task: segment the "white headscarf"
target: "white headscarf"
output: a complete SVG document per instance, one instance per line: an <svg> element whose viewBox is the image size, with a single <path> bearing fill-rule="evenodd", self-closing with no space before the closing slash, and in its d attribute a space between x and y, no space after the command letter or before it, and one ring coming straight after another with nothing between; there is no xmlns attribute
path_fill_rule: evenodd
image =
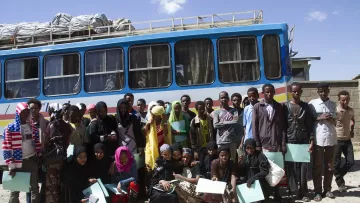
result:
<svg viewBox="0 0 360 203"><path fill-rule="evenodd" d="M151 115L151 109L152 107L157 105L157 102L153 101L151 101L148 105L147 114L145 119L147 120L145 121L148 121Z"/></svg>

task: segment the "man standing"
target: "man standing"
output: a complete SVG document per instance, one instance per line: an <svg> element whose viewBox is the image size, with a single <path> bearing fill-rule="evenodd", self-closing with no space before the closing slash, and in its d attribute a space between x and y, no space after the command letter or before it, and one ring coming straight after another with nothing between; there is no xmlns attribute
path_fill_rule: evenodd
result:
<svg viewBox="0 0 360 203"><path fill-rule="evenodd" d="M240 93L235 93L231 95L231 99L233 107L234 108L238 111L238 115L239 117L237 121L238 123L238 125L236 125L236 143L237 147L239 147L241 143L242 138L244 133L243 124L243 113L244 109L241 107L242 101L242 97Z"/></svg>
<svg viewBox="0 0 360 203"><path fill-rule="evenodd" d="M236 139L236 131L235 129L238 124L239 115L237 110L229 106L229 98L230 100L228 93L224 91L223 91L219 93L219 98L221 105L221 109L215 110L214 113L213 124L215 129L217 129L216 140L218 147L220 148L221 146L230 148L231 160L236 161L237 157L236 148L237 150Z"/></svg>
<svg viewBox="0 0 360 203"><path fill-rule="evenodd" d="M324 83L319 83L317 87L318 91L319 97L318 99L314 99L309 102L310 107L312 111L313 115L316 120L315 125L315 143L313 153L313 178L315 194L314 201L321 201L323 197L336 198L331 191L331 184L333 176L334 170L334 155L337 143L337 138L335 126L335 120L336 106L335 102L331 101L328 96L330 90L328 84ZM322 187L322 178L323 162L325 165L323 185ZM324 188L324 191L321 190Z"/></svg>
<svg viewBox="0 0 360 203"><path fill-rule="evenodd" d="M284 110L283 106L279 103L274 100L275 90L274 86L271 84L264 84L262 89L264 96L264 100L254 105L253 109L252 122L253 129L252 130L253 138L256 142L256 149L260 151L262 150L268 152L282 152L284 155L286 152L286 122ZM274 198L278 203L282 198L279 192L279 187L276 185Z"/></svg>
<svg viewBox="0 0 360 203"><path fill-rule="evenodd" d="M258 103L259 94L257 89L253 87L252 87L247 90L248 99L250 104L244 108L243 117L244 136L243 136L241 141L240 148L245 150L244 148L244 144L247 139L252 138L252 116L253 108L256 103Z"/></svg>
<svg viewBox="0 0 360 203"><path fill-rule="evenodd" d="M38 181L39 177L38 170L38 157L41 156L41 146L39 136L39 132L30 116L30 111L27 103L22 102L22 103L17 104L15 115L15 121L7 126L5 129L3 143L2 142L3 156L5 161L9 168L9 174L14 177L16 174L16 172L27 172L31 174L30 182L31 200L32 203L39 203L39 192ZM19 203L19 191L11 191L9 203Z"/></svg>
<svg viewBox="0 0 360 203"><path fill-rule="evenodd" d="M313 142L314 138L313 133L313 120L311 112L309 107L307 103L301 101L302 89L301 85L298 83L293 83L291 86L292 101L288 102L285 109L285 113L287 117L287 143L294 144L310 144L309 151L311 154L313 147ZM288 181L289 192L291 196L296 194L294 193L298 191L298 198L304 202L310 202L310 198L308 196L308 188L307 184L308 170L308 163L302 162L286 162L286 173ZM298 179L298 174L299 176L300 179Z"/></svg>
<svg viewBox="0 0 360 203"><path fill-rule="evenodd" d="M181 98L181 103L183 115L187 117L189 122L196 117L196 114L189 109L189 106L191 102L191 99L189 95L183 95Z"/></svg>
<svg viewBox="0 0 360 203"><path fill-rule="evenodd" d="M352 142L351 140L354 136L354 126L355 122L354 115L354 110L348 106L350 99L350 95L346 90L339 92L338 97L339 101L339 105L337 106L336 113L336 130L338 143L336 148L335 155L335 169L334 173L336 182L339 188L339 191L342 192L346 191L345 180L344 182L344 177L354 164L354 154ZM341 165L341 155L343 152L345 159L345 163Z"/></svg>

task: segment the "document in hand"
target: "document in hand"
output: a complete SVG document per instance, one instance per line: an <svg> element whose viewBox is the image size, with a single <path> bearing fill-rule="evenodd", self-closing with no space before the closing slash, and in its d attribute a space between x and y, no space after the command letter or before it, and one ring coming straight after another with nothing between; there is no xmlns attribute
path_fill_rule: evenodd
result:
<svg viewBox="0 0 360 203"><path fill-rule="evenodd" d="M74 149L74 145L70 144L67 149L67 157L69 157L73 155Z"/></svg>
<svg viewBox="0 0 360 203"><path fill-rule="evenodd" d="M238 198L240 203L249 203L263 200L265 199L263 193L260 183L257 179L251 186L252 187L248 188L246 182L245 184L237 185L236 190Z"/></svg>
<svg viewBox="0 0 360 203"><path fill-rule="evenodd" d="M121 193L118 192L117 188L117 184L105 184L105 187L111 191L112 192L116 194L116 195L120 195ZM127 194L127 192L123 190L122 191L123 194Z"/></svg>
<svg viewBox="0 0 360 203"><path fill-rule="evenodd" d="M180 132L185 132L185 120L180 120L182 121L176 121L171 123L171 126L175 131Z"/></svg>
<svg viewBox="0 0 360 203"><path fill-rule="evenodd" d="M84 194L86 198L94 197L98 198L98 199L97 203L106 203L106 199L105 198L104 193L99 183L97 182L96 182L88 188L84 190L83 189L83 194Z"/></svg>
<svg viewBox="0 0 360 203"><path fill-rule="evenodd" d="M284 169L284 160L282 152L267 152L265 151L263 152L266 157L270 160L272 161L277 165L283 169Z"/></svg>
<svg viewBox="0 0 360 203"><path fill-rule="evenodd" d="M196 188L196 192L201 193L219 194L224 194L226 186L226 182L214 181L206 179L200 178L197 184Z"/></svg>
<svg viewBox="0 0 360 203"><path fill-rule="evenodd" d="M310 163L310 153L308 152L309 148L309 144L287 144L287 152L285 155L285 161L292 162L303 162Z"/></svg>
<svg viewBox="0 0 360 203"><path fill-rule="evenodd" d="M31 174L30 173L20 172L16 172L16 174L13 178L9 175L9 171L3 171L2 183L4 191L5 190L15 191L24 192L29 192L30 186L30 178Z"/></svg>

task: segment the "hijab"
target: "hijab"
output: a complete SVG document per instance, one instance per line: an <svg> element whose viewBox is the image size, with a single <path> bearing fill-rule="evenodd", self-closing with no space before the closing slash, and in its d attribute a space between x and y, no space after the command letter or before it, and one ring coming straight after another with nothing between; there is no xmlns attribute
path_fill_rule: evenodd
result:
<svg viewBox="0 0 360 203"><path fill-rule="evenodd" d="M103 182L105 184L109 183L109 179L110 179L108 174L109 168L112 162L112 159L108 156L107 155L105 149L105 145L101 143L97 143L94 147L94 152L95 152L99 150L103 151L104 155L102 159L100 160L99 160L95 157L92 162L92 168L91 166L92 172L92 176L93 174L96 178L100 178Z"/></svg>
<svg viewBox="0 0 360 203"><path fill-rule="evenodd" d="M151 116L151 109L153 106L157 106L157 102L153 101L151 101L148 105L147 113L146 118L147 122L150 118Z"/></svg>
<svg viewBox="0 0 360 203"><path fill-rule="evenodd" d="M122 146L117 149L115 153L115 158L116 166L119 172L130 172L132 166L134 161L134 157L133 156L129 150L128 147L124 146ZM128 158L128 161L126 165L122 165L121 162L121 153L124 152L125 152Z"/></svg>
<svg viewBox="0 0 360 203"><path fill-rule="evenodd" d="M253 155L251 155L247 154L246 156L246 160L245 160L247 165L249 165L251 167L255 167L255 168L259 167L259 159L257 155L257 154L256 150ZM245 141L245 149L248 146L253 146L255 150L256 146L256 141L254 139L250 138Z"/></svg>
<svg viewBox="0 0 360 203"><path fill-rule="evenodd" d="M172 102L171 106L171 110L170 115L168 121L170 123L177 121L185 120L184 119L182 110L180 110L180 112L179 117L177 117L174 109L176 104L179 104L181 109L181 102L179 101L176 101Z"/></svg>
<svg viewBox="0 0 360 203"><path fill-rule="evenodd" d="M218 149L218 146L215 141L211 141L207 143L207 147L208 151L210 149Z"/></svg>
<svg viewBox="0 0 360 203"><path fill-rule="evenodd" d="M116 113L116 118L117 122L119 122L124 128L128 127L131 123L131 119L130 115L128 111L125 112L125 115L121 115L120 109L120 105L124 104L126 109L129 109L129 105L128 101L124 99L120 99L117 104Z"/></svg>
<svg viewBox="0 0 360 203"><path fill-rule="evenodd" d="M96 109L97 115L100 120L102 120L105 118L100 118L99 115L100 110L103 108L108 109L107 106L107 104L105 102L101 101L97 103L95 107Z"/></svg>
<svg viewBox="0 0 360 203"><path fill-rule="evenodd" d="M173 153L175 151L180 151L181 155L183 153L183 149L181 145L179 143L175 143L171 145L171 149Z"/></svg>

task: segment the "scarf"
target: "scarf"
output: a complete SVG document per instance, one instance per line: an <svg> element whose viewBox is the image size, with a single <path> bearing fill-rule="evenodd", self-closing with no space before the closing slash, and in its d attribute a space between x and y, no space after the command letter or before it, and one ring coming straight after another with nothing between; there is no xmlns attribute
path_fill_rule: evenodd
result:
<svg viewBox="0 0 360 203"><path fill-rule="evenodd" d="M120 99L117 104L116 114L116 118L117 122L118 122L123 126L121 127L127 128L130 124L131 126L131 119L130 115L128 111L125 112L125 115L122 116L120 112L120 105L122 104L126 105L125 106L127 110L129 107L129 102L124 99Z"/></svg>
<svg viewBox="0 0 360 203"><path fill-rule="evenodd" d="M148 106L147 113L145 120L148 121L150 119L151 115L151 110L153 106L157 106L157 102L153 101L151 101Z"/></svg>
<svg viewBox="0 0 360 203"><path fill-rule="evenodd" d="M115 158L116 166L119 172L130 172L132 166L134 161L134 157L133 156L129 150L126 146L122 146L117 149L115 153ZM121 162L121 153L124 152L125 152L128 158L128 161L126 165L122 165Z"/></svg>
<svg viewBox="0 0 360 203"><path fill-rule="evenodd" d="M171 110L170 115L168 121L170 123L177 121L185 120L184 119L182 110L180 110L180 113L178 119L177 117L175 113L175 112L174 108L176 104L179 104L181 109L181 102L179 101L174 101L171 105Z"/></svg>

